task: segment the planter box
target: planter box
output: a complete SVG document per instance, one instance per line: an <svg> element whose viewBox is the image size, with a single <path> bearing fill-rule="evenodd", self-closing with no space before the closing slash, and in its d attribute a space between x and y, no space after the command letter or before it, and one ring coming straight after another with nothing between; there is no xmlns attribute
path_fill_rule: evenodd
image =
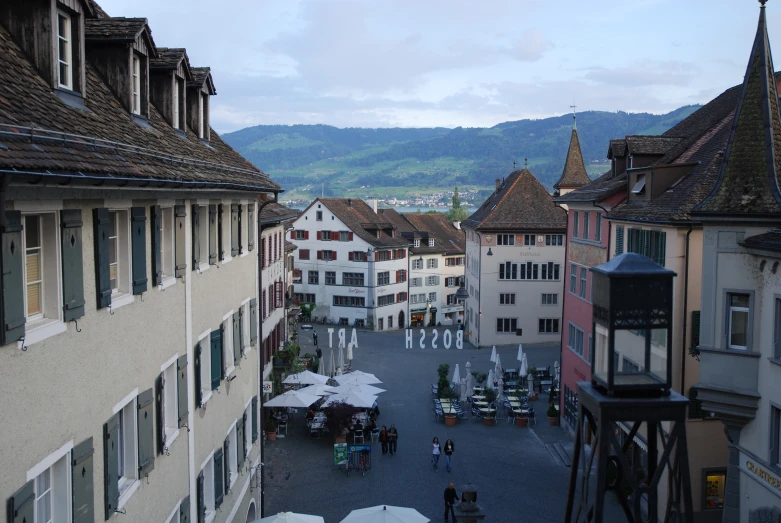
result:
<svg viewBox="0 0 781 523"><path fill-rule="evenodd" d="M484 424L487 426L494 426L495 424L495 417L484 417Z"/></svg>
<svg viewBox="0 0 781 523"><path fill-rule="evenodd" d="M455 415L447 414L449 415L445 415L445 422L446 426L455 426L457 418L456 415Z"/></svg>
<svg viewBox="0 0 781 523"><path fill-rule="evenodd" d="M515 418L515 422L516 426L521 427L527 427L528 425L528 417L520 417L520 416Z"/></svg>
<svg viewBox="0 0 781 523"><path fill-rule="evenodd" d="M347 437L345 436L337 436L334 438L334 442L337 443L346 443L347 439Z"/></svg>
<svg viewBox="0 0 781 523"><path fill-rule="evenodd" d="M559 424L559 417L548 417L548 422L550 426L558 426Z"/></svg>
<svg viewBox="0 0 781 523"><path fill-rule="evenodd" d="M268 441L276 441L277 437L276 438L277 434L276 432L266 432L267 440Z"/></svg>

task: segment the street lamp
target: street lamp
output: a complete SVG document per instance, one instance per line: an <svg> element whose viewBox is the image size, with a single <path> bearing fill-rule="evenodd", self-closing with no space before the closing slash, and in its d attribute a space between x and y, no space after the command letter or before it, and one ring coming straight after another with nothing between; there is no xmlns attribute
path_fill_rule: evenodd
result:
<svg viewBox="0 0 781 523"><path fill-rule="evenodd" d="M469 294L465 288L465 284L462 278L459 288L455 294L455 299L462 302L468 298Z"/></svg>

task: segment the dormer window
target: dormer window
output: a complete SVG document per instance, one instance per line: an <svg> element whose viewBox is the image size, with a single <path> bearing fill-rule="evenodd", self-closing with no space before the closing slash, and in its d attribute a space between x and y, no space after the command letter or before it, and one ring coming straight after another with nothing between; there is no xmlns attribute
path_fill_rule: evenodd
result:
<svg viewBox="0 0 781 523"><path fill-rule="evenodd" d="M178 79L173 80L175 83L173 91L173 97L172 106L173 110L172 123L172 127L175 129L179 129L180 111L180 93L179 91L180 83Z"/></svg>
<svg viewBox="0 0 781 523"><path fill-rule="evenodd" d="M634 194L638 196L644 196L645 194L646 177L644 173L637 176L637 180L631 191L633 195Z"/></svg>
<svg viewBox="0 0 781 523"><path fill-rule="evenodd" d="M141 60L138 56L134 55L133 58L132 87L132 112L135 114L141 114Z"/></svg>
<svg viewBox="0 0 781 523"><path fill-rule="evenodd" d="M420 247L420 239L414 239L413 244L414 247L416 248Z"/></svg>
<svg viewBox="0 0 781 523"><path fill-rule="evenodd" d="M429 238L431 239L428 239L428 246L430 247L434 247L435 245L435 240L433 238Z"/></svg>
<svg viewBox="0 0 781 523"><path fill-rule="evenodd" d="M204 139L204 95L199 93L198 100L198 135L200 139Z"/></svg>
<svg viewBox="0 0 781 523"><path fill-rule="evenodd" d="M57 11L58 23L58 86L71 90L73 89L73 57L72 48L73 44L72 37L73 32L71 16L61 11Z"/></svg>

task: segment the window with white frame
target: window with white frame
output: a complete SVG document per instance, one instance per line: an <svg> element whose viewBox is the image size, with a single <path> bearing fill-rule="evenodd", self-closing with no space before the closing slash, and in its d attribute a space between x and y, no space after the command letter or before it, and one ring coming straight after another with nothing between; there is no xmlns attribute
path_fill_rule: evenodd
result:
<svg viewBox="0 0 781 523"><path fill-rule="evenodd" d="M595 221L595 241L601 241L602 237L602 212L596 212Z"/></svg>
<svg viewBox="0 0 781 523"><path fill-rule="evenodd" d="M422 279L423 278L420 277L416 278L412 278L409 280L410 284L410 287L417 287L422 286Z"/></svg>
<svg viewBox="0 0 781 523"><path fill-rule="evenodd" d="M229 455L225 456L226 464L228 468L230 480L229 487L230 489L238 478L238 446L237 436L236 423L235 421L228 434L229 440Z"/></svg>
<svg viewBox="0 0 781 523"><path fill-rule="evenodd" d="M515 234L497 234L497 245L515 245Z"/></svg>
<svg viewBox="0 0 781 523"><path fill-rule="evenodd" d="M389 271L384 271L377 274L377 285L388 285L390 282Z"/></svg>
<svg viewBox="0 0 781 523"><path fill-rule="evenodd" d="M535 245L535 242L536 238L534 234L524 234L524 246L531 246Z"/></svg>
<svg viewBox="0 0 781 523"><path fill-rule="evenodd" d="M546 234L545 237L545 242L546 246L563 246L563 235L558 234Z"/></svg>
<svg viewBox="0 0 781 523"><path fill-rule="evenodd" d="M518 279L518 264L510 262L504 262L499 265L499 280L514 280Z"/></svg>
<svg viewBox="0 0 781 523"><path fill-rule="evenodd" d="M750 303L750 295L739 293L728 293L728 304L729 308L728 313L728 347L732 349L747 350L748 346L749 331Z"/></svg>
<svg viewBox="0 0 781 523"><path fill-rule="evenodd" d="M517 318L497 318L496 333L515 333L517 329Z"/></svg>
<svg viewBox="0 0 781 523"><path fill-rule="evenodd" d="M216 509L215 504L214 468L214 457L212 452L209 456L201 470L203 478L204 507L206 512L205 517L205 521L210 521L214 517Z"/></svg>
<svg viewBox="0 0 781 523"><path fill-rule="evenodd" d="M58 25L58 86L73 90L73 58L72 21L71 16L61 11L57 11Z"/></svg>
<svg viewBox="0 0 781 523"><path fill-rule="evenodd" d="M448 287L454 287L458 286L458 277L447 277L445 282L445 286Z"/></svg>
<svg viewBox="0 0 781 523"><path fill-rule="evenodd" d="M199 256L200 264L202 268L209 266L209 225L208 206L202 205L198 207L199 219L199 245L200 249Z"/></svg>
<svg viewBox="0 0 781 523"><path fill-rule="evenodd" d="M428 295L428 300L433 303L434 302L436 302L437 297L437 293L435 292L430 292Z"/></svg>
<svg viewBox="0 0 781 523"><path fill-rule="evenodd" d="M251 349L250 340L250 311L249 302L248 302L241 306L242 310L241 319L242 324L241 326L243 349L245 353Z"/></svg>
<svg viewBox="0 0 781 523"><path fill-rule="evenodd" d="M439 285L439 276L428 276L426 279L426 285L429 286L434 286Z"/></svg>
<svg viewBox="0 0 781 523"><path fill-rule="evenodd" d="M516 305L516 293L499 293L499 305Z"/></svg>
<svg viewBox="0 0 781 523"><path fill-rule="evenodd" d="M587 267L580 267L580 297L584 299L586 298L587 282Z"/></svg>
<svg viewBox="0 0 781 523"><path fill-rule="evenodd" d="M570 323L568 327L568 344L567 346L577 354L583 357L584 353L583 351L584 347L584 331L578 327L571 323Z"/></svg>
<svg viewBox="0 0 781 523"><path fill-rule="evenodd" d="M434 258L431 258L427 260L427 268L430 269L434 269L438 268L438 259Z"/></svg>
<svg viewBox="0 0 781 523"><path fill-rule="evenodd" d="M413 246L417 248L418 247L420 247L420 239L414 239L413 242Z"/></svg>
<svg viewBox="0 0 781 523"><path fill-rule="evenodd" d="M24 296L28 328L33 327L35 323L46 319L56 320L61 318L60 309L60 287L59 236L58 217L57 213L43 213L39 214L25 214L23 219L25 263L24 278L25 291Z"/></svg>
<svg viewBox="0 0 781 523"><path fill-rule="evenodd" d="M428 246L430 247L434 247L435 245L435 239L433 238L429 238L428 241Z"/></svg>
<svg viewBox="0 0 781 523"><path fill-rule="evenodd" d="M122 407L118 413L119 417L119 440L116 450L118 458L118 485L120 500L124 492L128 490L138 478L138 451L136 423L137 423L137 397L133 397L126 405Z"/></svg>
<svg viewBox="0 0 781 523"><path fill-rule="evenodd" d="M781 467L781 409L775 406L771 406L771 436L770 463L776 467Z"/></svg>
<svg viewBox="0 0 781 523"><path fill-rule="evenodd" d="M583 214L583 238L585 239L589 239L590 217L590 212L586 210Z"/></svg>
<svg viewBox="0 0 781 523"><path fill-rule="evenodd" d="M249 402L245 408L245 413L244 413L246 421L244 425L244 429L245 441L243 442L245 450L244 456L248 458L252 445L252 402Z"/></svg>
<svg viewBox="0 0 781 523"><path fill-rule="evenodd" d="M323 221L323 212L321 211L316 211L316 221Z"/></svg>
<svg viewBox="0 0 781 523"><path fill-rule="evenodd" d="M577 290L577 265L571 263L570 272L570 289L569 289L571 293L575 294Z"/></svg>
<svg viewBox="0 0 781 523"><path fill-rule="evenodd" d="M133 64L132 65L132 112L135 114L141 114L141 58L134 54L132 60Z"/></svg>
<svg viewBox="0 0 781 523"><path fill-rule="evenodd" d="M421 270L423 267L423 258L420 258L412 260L412 270ZM415 240L418 241L420 240Z"/></svg>
<svg viewBox="0 0 781 523"><path fill-rule="evenodd" d="M538 333L559 333L559 318L542 318L538 320Z"/></svg>
<svg viewBox="0 0 781 523"><path fill-rule="evenodd" d="M165 438L166 446L170 446L174 437L178 430L178 397L177 374L177 360L175 357L172 362L163 370L163 421L165 429Z"/></svg>
<svg viewBox="0 0 781 523"><path fill-rule="evenodd" d="M66 523L70 521L71 507L71 479L70 452L66 451L52 464L35 477L33 486L35 495L34 510L34 523Z"/></svg>
<svg viewBox="0 0 781 523"><path fill-rule="evenodd" d="M131 276L130 257L130 226L127 210L111 210L109 213L109 268L110 286L113 294L130 293Z"/></svg>
<svg viewBox="0 0 781 523"><path fill-rule="evenodd" d="M544 293L542 294L541 303L543 305L557 305L557 297L558 295L554 293Z"/></svg>

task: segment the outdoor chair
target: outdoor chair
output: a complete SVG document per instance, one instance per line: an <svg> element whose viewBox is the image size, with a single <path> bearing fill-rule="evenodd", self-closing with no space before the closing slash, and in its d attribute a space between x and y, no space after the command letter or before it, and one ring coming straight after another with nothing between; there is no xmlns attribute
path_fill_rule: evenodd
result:
<svg viewBox="0 0 781 523"><path fill-rule="evenodd" d="M284 429L284 433L287 434L288 421L279 421L277 425L277 432L281 434Z"/></svg>
<svg viewBox="0 0 781 523"><path fill-rule="evenodd" d="M354 431L354 444L357 444L359 439L360 439L360 443L365 443L364 438L364 431L360 429Z"/></svg>

